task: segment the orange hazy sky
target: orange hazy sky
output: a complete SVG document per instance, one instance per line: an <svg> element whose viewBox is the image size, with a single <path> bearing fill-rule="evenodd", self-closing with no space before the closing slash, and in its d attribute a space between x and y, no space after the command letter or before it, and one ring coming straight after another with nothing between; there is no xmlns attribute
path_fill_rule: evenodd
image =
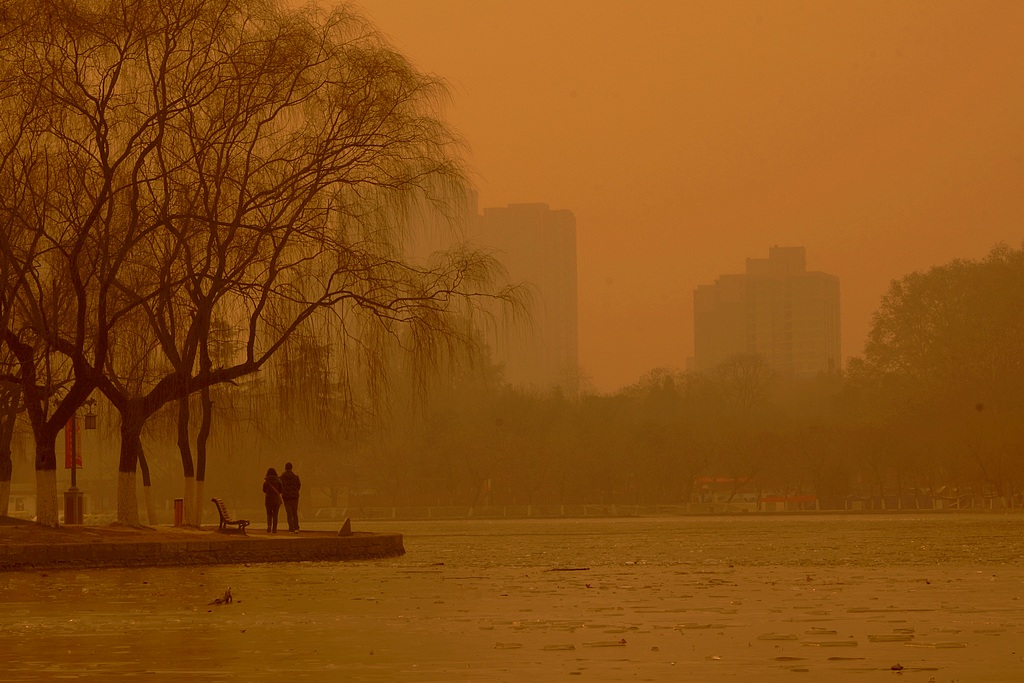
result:
<svg viewBox="0 0 1024 683"><path fill-rule="evenodd" d="M957 258L981 258L997 243L1024 244L1024 1L799 0L359 0L358 5L416 66L448 79L454 96L448 118L469 144L482 207L539 201L576 213L578 232L580 360L599 391L613 391L657 367L683 368L692 351L692 291L723 273L743 272L746 257L766 257L769 246L806 246L809 269L838 275L841 284L843 356L860 355L872 315L891 280Z"/></svg>

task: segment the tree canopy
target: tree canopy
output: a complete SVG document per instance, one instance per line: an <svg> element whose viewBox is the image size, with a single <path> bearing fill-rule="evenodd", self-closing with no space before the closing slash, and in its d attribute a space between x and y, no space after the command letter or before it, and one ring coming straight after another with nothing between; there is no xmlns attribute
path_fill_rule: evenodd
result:
<svg viewBox="0 0 1024 683"><path fill-rule="evenodd" d="M406 335L413 343L433 344L460 334L450 318L465 316L475 295L505 295L491 288L494 261L479 253L457 249L426 267L403 258L401 226L412 206L443 208L460 199L465 184L458 141L442 120L443 82L416 70L350 7L294 9L273 0L13 0L0 18L0 106L7 120L0 155L5 194L1 217L10 237L1 244L5 265L4 323L6 345L18 354L19 368L10 377L23 383L40 455L36 476L52 481L54 437L74 410L97 388L121 415L119 521L138 524L134 490L142 425L160 406L257 371L302 327L317 320L336 327L367 354L382 335ZM213 328L221 329L236 352L216 359L210 354ZM63 367L63 389L39 378L40 367ZM55 523L55 504L45 505L40 518ZM39 499L55 498L49 482Z"/></svg>
<svg viewBox="0 0 1024 683"><path fill-rule="evenodd" d="M1024 247L1016 250L1002 244L980 261L956 260L921 273L913 273L893 282L875 314L865 348L863 370L914 401L943 402L971 407L1004 403L1012 395L1016 395L1024 379Z"/></svg>

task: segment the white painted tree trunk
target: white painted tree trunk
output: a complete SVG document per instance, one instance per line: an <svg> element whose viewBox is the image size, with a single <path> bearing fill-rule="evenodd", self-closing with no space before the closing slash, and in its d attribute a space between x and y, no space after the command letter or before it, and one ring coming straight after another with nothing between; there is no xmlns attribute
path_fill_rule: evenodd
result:
<svg viewBox="0 0 1024 683"><path fill-rule="evenodd" d="M9 516L10 494L10 480L6 481L0 481L0 518Z"/></svg>
<svg viewBox="0 0 1024 683"><path fill-rule="evenodd" d="M185 477L183 499L183 525L187 527L194 527L198 526L196 518L198 512L196 502L195 479L193 476Z"/></svg>
<svg viewBox="0 0 1024 683"><path fill-rule="evenodd" d="M36 470L36 521L40 524L53 527L59 526L58 507L56 481L56 469L52 470Z"/></svg>
<svg viewBox="0 0 1024 683"><path fill-rule="evenodd" d="M195 486L196 492L195 524L197 527L201 527L205 506L203 505L204 501L204 481L197 481Z"/></svg>
<svg viewBox="0 0 1024 683"><path fill-rule="evenodd" d="M116 521L120 524L136 527L140 526L138 506L136 491L136 472L118 472L117 502L117 516Z"/></svg>
<svg viewBox="0 0 1024 683"><path fill-rule="evenodd" d="M143 486L145 504L146 504L148 523L151 526L155 526L159 524L155 504L152 493L152 486Z"/></svg>

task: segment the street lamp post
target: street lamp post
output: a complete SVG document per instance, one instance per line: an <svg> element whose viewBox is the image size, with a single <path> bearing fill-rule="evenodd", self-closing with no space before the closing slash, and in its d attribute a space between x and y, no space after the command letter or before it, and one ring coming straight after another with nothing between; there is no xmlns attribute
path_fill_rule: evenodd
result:
<svg viewBox="0 0 1024 683"><path fill-rule="evenodd" d="M71 486L65 493L65 524L81 525L83 521L83 495L77 486L77 475L78 463L81 456L79 442L79 434L77 414L74 414L68 421L65 428L66 465L70 465L71 473ZM84 416L84 423L85 429L96 429L96 417L93 411L96 401L92 398L88 398L84 403L87 412Z"/></svg>

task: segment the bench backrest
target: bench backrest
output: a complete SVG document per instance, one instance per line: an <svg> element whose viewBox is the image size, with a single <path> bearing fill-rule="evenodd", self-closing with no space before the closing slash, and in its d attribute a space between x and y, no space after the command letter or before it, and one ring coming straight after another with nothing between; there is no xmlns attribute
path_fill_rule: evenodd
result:
<svg viewBox="0 0 1024 683"><path fill-rule="evenodd" d="M211 499L215 504L221 517L226 521L231 519L225 504L222 499L215 497Z"/></svg>

